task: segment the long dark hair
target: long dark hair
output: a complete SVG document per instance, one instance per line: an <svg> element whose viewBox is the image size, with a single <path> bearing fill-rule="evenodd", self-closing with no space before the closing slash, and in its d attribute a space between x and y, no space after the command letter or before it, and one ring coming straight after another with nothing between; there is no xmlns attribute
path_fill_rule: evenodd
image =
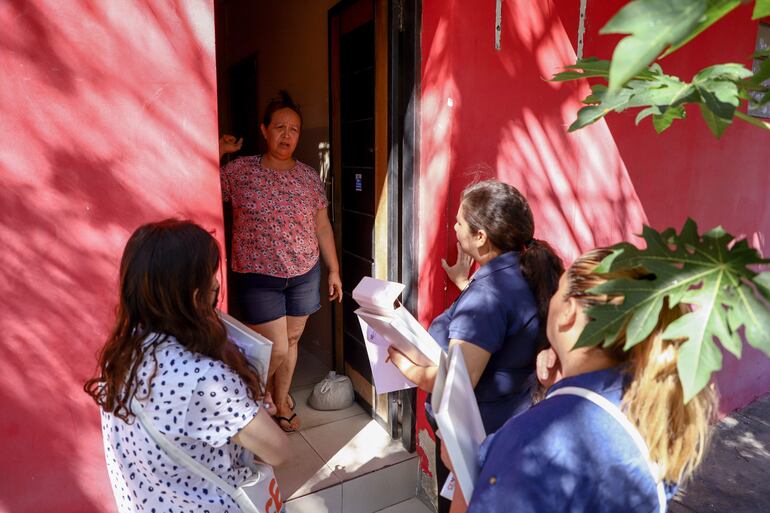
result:
<svg viewBox="0 0 770 513"><path fill-rule="evenodd" d="M85 382L84 389L102 409L128 422L130 401L138 390L137 373L145 357L149 352L155 365L146 385L150 391L157 369L156 348L170 335L190 351L221 361L239 375L247 387L249 396L256 401L262 395L259 378L238 347L227 338L225 327L217 315L210 299L213 277L219 268L220 250L216 240L200 226L185 220L168 219L139 227L131 236L125 247L120 266L119 300L116 311L116 322L99 356L97 376Z"/></svg>
<svg viewBox="0 0 770 513"><path fill-rule="evenodd" d="M463 192L461 200L463 216L473 232L483 230L494 246L503 252L519 250L521 270L535 298L541 327L541 345L545 347L545 327L550 299L558 288L559 279L564 270L562 261L548 242L534 238L535 227L534 220L530 207L525 197L514 186L495 180L486 180L469 185Z"/></svg>

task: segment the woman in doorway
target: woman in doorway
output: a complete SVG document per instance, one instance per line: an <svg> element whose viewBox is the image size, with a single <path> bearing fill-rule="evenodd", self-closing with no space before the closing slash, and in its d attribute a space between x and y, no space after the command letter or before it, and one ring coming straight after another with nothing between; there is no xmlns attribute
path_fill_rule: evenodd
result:
<svg viewBox="0 0 770 513"><path fill-rule="evenodd" d="M268 378L268 387L274 398L278 410L276 418L283 430L289 432L299 429L300 423L293 411L295 406L289 392L298 356L297 345L309 315L320 309L320 271L319 252L328 269L328 296L330 301L342 300L342 287L332 228L327 213L327 199L318 174L313 168L294 159L293 155L300 136L302 125L301 110L284 90L267 105L260 128L268 149L263 155L237 158L221 168L222 200L232 203L233 217L231 266L235 279L235 294L244 322L274 343ZM220 140L220 157L239 150L243 141L226 134Z"/></svg>
<svg viewBox="0 0 770 513"><path fill-rule="evenodd" d="M260 389L260 380L238 347L228 339L225 327L214 310L219 291L219 247L213 237L200 227L188 221L168 220L145 225L136 230L126 245L120 265L120 292L116 322L99 358L98 376L86 382L85 389L101 408L104 444L111 483L120 512L149 511L174 511L223 513L239 509L229 495L160 451L131 408L134 399L149 416L155 427L182 451L208 468L217 476L234 486L251 477L252 471L240 461L245 448L270 465L281 464L288 449L288 438L262 409L274 414L274 407Z"/></svg>
<svg viewBox="0 0 770 513"><path fill-rule="evenodd" d="M622 298L596 294L590 291L610 279L646 279L638 269L599 275L593 271L611 251L603 249L589 252L577 259L561 279L558 291L551 300L546 330L552 346L538 357L538 377L545 386L551 386L545 400L511 420L483 443L480 452L482 467L467 511L488 513L516 511L568 511L574 513L664 512L677 484L687 479L700 463L708 442L708 423L716 404L713 388L707 387L685 403L677 367L683 340L663 340L665 329L686 311L682 305L670 309L665 304L657 316L655 328L647 338L625 351L625 333L621 333L611 347L574 347L589 320L585 311L590 305L622 302ZM463 501L454 500L453 511L464 511Z"/></svg>
<svg viewBox="0 0 770 513"><path fill-rule="evenodd" d="M511 416L529 407L531 403L531 384L529 378L534 370L536 355L545 345L544 325L550 298L555 291L563 268L561 261L547 242L534 238L534 220L528 203L517 189L500 181L490 180L470 185L463 191L454 226L458 249L457 263L451 267L442 261L445 270L461 292L456 301L432 322L428 332L446 350L452 345L460 345L475 391L485 429L489 433L494 432ZM403 374L428 393L432 392L437 368L417 365L392 346L389 350L390 358ZM468 274L472 261L479 265L478 271L468 280Z"/></svg>

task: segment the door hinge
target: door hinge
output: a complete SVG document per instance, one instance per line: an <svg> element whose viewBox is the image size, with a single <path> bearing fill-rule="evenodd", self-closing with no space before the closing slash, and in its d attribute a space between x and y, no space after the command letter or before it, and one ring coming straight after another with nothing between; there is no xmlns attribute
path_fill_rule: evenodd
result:
<svg viewBox="0 0 770 513"><path fill-rule="evenodd" d="M393 5L395 11L394 16L394 20L398 28L399 32L404 32L404 0L395 0Z"/></svg>

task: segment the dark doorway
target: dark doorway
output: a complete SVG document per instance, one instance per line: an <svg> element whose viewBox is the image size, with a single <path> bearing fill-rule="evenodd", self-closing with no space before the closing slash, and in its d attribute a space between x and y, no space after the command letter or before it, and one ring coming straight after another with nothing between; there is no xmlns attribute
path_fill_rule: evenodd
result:
<svg viewBox="0 0 770 513"><path fill-rule="evenodd" d="M335 185L335 230L340 241L341 263L345 295L341 315L341 329L339 334L337 366L352 378L359 397L376 413L377 404L372 385L371 371L359 324L354 312L357 306L351 295L353 289L364 276L375 276L375 227L377 180L375 164L375 4L373 0L358 0L339 4L330 11L329 22L332 168ZM387 416L380 415L381 421L386 421Z"/></svg>

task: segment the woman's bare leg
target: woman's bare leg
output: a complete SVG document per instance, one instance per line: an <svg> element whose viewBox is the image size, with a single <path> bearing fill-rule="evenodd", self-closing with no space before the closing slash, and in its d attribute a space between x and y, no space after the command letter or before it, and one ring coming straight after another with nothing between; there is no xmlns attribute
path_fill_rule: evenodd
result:
<svg viewBox="0 0 770 513"><path fill-rule="evenodd" d="M277 407L279 416L283 416L289 418L293 415L288 396L298 356L298 342L304 330L308 316L295 317L293 316L286 316L286 322L288 337L288 348L287 355L281 366L277 368L274 377L274 385L273 398ZM291 428L295 430L300 428L299 420L295 418L291 423Z"/></svg>
<svg viewBox="0 0 770 513"><path fill-rule="evenodd" d="M283 316L278 319L264 323L258 324L249 324L248 326L255 331L273 342L273 347L268 371L267 382L268 391L273 395L274 400L278 405L274 392L274 379L276 370L284 364L288 355L289 347L287 327L287 317Z"/></svg>

